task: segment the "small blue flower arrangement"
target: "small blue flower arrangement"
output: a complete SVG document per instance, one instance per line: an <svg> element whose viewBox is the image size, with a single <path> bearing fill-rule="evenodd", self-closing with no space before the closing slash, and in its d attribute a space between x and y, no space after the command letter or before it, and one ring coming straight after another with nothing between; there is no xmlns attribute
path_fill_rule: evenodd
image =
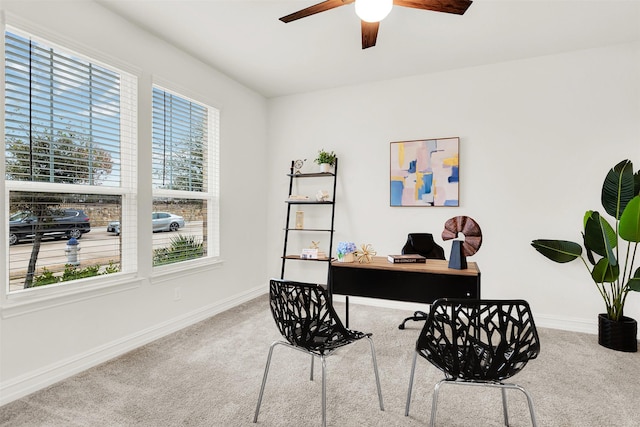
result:
<svg viewBox="0 0 640 427"><path fill-rule="evenodd" d="M337 255L339 260L341 260L347 254L355 252L357 249L355 243L351 242L339 242L337 246Z"/></svg>

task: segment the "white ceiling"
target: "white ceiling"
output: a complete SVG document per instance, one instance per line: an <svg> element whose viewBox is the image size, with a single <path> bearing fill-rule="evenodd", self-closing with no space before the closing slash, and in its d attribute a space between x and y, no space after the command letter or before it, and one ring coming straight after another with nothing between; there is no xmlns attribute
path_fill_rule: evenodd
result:
<svg viewBox="0 0 640 427"><path fill-rule="evenodd" d="M334 87L460 68L640 40L640 0L475 0L463 16L397 7L381 23L376 47L361 50L360 22L355 13L353 4L347 5L286 24L279 21L280 17L317 3L322 0L225 0L96 0L102 5L267 97L273 97Z"/></svg>

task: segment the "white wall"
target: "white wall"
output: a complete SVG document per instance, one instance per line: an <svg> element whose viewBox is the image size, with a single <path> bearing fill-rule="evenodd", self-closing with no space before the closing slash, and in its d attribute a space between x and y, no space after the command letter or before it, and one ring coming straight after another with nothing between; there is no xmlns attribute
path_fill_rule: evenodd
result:
<svg viewBox="0 0 640 427"><path fill-rule="evenodd" d="M115 292L100 296L80 297L34 306L35 310L3 310L0 322L0 405L57 380L243 301L265 291L266 260L263 254L266 243L266 217L255 207L265 205L267 182L243 172L262 169L266 153L266 103L265 99L193 58L140 30L91 1L5 1L0 4L9 24L24 23L45 37L50 34L68 41L67 46L79 48L133 68L140 74L139 135L139 153L150 153L150 99L152 76L172 83L221 110L221 240L220 244L222 263L185 274L159 278L151 276L150 229L139 234L139 277ZM139 172L139 224L145 224L151 213L149 156L141 158ZM173 299L174 287L181 287L182 298L178 302ZM0 275L7 278L3 262ZM2 223L8 222L2 213Z"/></svg>
<svg viewBox="0 0 640 427"><path fill-rule="evenodd" d="M578 261L568 265L558 265L540 256L529 244L535 238L554 238L581 241L582 216L587 209L601 210L600 201L601 184L609 168L627 157L640 169L640 44L627 44L505 63L279 98L269 101L269 140L272 165L269 219L269 275L279 275L283 214L282 199L287 193L285 172L292 158L308 158L307 167L319 148L334 149L340 158L336 215L336 239L372 244L380 256L400 251L408 232L431 232L439 238L445 220L464 214L477 220L483 231L483 247L469 261L477 261L482 273L482 296L490 298L526 298L530 303L541 326L596 332L597 314L604 311L603 303L584 266ZM451 136L460 136L460 207L402 208L389 206L389 142ZM640 293L628 297L626 314L640 320ZM438 239L448 256L451 244Z"/></svg>

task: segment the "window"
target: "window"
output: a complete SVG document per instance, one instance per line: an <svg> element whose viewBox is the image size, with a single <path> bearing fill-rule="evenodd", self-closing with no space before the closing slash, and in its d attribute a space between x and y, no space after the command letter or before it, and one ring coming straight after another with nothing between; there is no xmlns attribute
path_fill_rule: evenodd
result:
<svg viewBox="0 0 640 427"><path fill-rule="evenodd" d="M134 147L137 87L135 77L17 30L10 29L5 32L5 182L9 197L8 211L9 217L9 292L93 276L135 270L135 241L123 246L121 238L106 233L108 223L135 216Z"/></svg>
<svg viewBox="0 0 640 427"><path fill-rule="evenodd" d="M218 145L219 111L215 109L158 87L153 87L153 146L152 150L153 214L152 220L154 233L153 264L159 266L198 258L218 256Z"/></svg>

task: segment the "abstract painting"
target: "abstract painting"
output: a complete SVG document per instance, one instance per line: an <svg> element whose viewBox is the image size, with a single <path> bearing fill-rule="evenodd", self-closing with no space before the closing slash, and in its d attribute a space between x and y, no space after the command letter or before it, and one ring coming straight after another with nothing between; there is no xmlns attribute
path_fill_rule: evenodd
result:
<svg viewBox="0 0 640 427"><path fill-rule="evenodd" d="M459 137L392 142L390 154L390 206L459 206Z"/></svg>

